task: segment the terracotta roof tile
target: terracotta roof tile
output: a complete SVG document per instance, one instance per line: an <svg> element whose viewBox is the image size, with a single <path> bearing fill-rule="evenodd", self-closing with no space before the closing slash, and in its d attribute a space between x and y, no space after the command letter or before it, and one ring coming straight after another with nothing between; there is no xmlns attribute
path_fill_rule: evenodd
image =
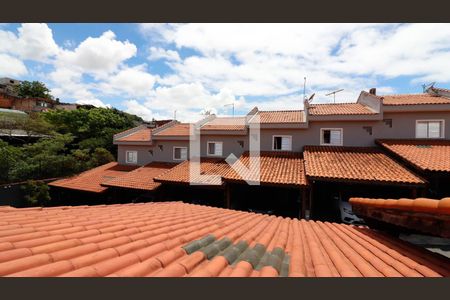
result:
<svg viewBox="0 0 450 300"><path fill-rule="evenodd" d="M407 199L384 199L362 198L351 198L350 201L354 212L364 218L378 219L377 220L433 235L450 238L450 198L445 198L438 200L425 198Z"/></svg>
<svg viewBox="0 0 450 300"><path fill-rule="evenodd" d="M179 123L162 130L162 131L155 133L154 136L189 136L190 134L190 124L186 123Z"/></svg>
<svg viewBox="0 0 450 300"><path fill-rule="evenodd" d="M383 105L388 106L411 105L437 104L450 104L450 99L442 97L435 95L431 95L427 93L423 94L410 94L392 95L388 95L382 96Z"/></svg>
<svg viewBox="0 0 450 300"><path fill-rule="evenodd" d="M118 139L117 140L117 141L124 142L147 142L151 141L151 137L152 129L150 128L144 128L125 136Z"/></svg>
<svg viewBox="0 0 450 300"><path fill-rule="evenodd" d="M104 191L108 188L100 185L119 176L125 175L124 174L137 168L137 166L126 166L120 165L116 162L112 162L107 164L94 168L72 177L58 180L49 183L50 186L72 189L93 192L99 193Z"/></svg>
<svg viewBox="0 0 450 300"><path fill-rule="evenodd" d="M450 260L445 257L367 228L333 223L292 219L175 202L154 203L45 208L38 210L9 209L0 212L0 219L8 223L0 226L17 225L21 228L29 228L35 232L43 232L52 238L51 233L42 230L34 224L56 220L64 225L75 225L91 220L101 228L111 228L107 234L83 228L80 233L89 231L89 237L102 236L102 238L86 240L57 235L59 241L48 240L39 246L37 254L33 252L32 244L17 244L11 241L12 249L0 249L0 276L26 277L31 276L81 276L86 277L113 276L200 276L204 277L217 276L261 277L294 276L308 277L325 276L377 276L417 276L421 277L436 276L450 276ZM23 234L10 232L2 235L14 242L16 236ZM131 229L135 234L122 234Z"/></svg>
<svg viewBox="0 0 450 300"><path fill-rule="evenodd" d="M376 183L403 184L424 185L425 181L392 159L376 148L352 147L305 146L304 153L305 167L307 176L315 179L345 181L372 182Z"/></svg>
<svg viewBox="0 0 450 300"><path fill-rule="evenodd" d="M184 161L178 165L163 174L159 176L155 177L155 181L159 182L189 184L190 182L190 175L191 161ZM201 175L220 175L212 182L204 183L207 184L221 184L221 176L227 172L230 167L223 159L209 158L201 158L200 165L200 171ZM198 181L202 179L195 179L194 177L193 181Z"/></svg>
<svg viewBox="0 0 450 300"><path fill-rule="evenodd" d="M300 154L285 152L260 152L260 177L259 179L261 184L267 184L304 186L308 185L305 173L303 161ZM222 177L226 180L243 182L245 180L258 180L253 173L251 174L246 173L245 178L242 178L237 172L230 168L228 172ZM247 168L250 166L250 159L249 152L244 152L238 160Z"/></svg>
<svg viewBox="0 0 450 300"><path fill-rule="evenodd" d="M201 130L215 130L236 131L241 131L246 129L246 118L244 117L217 117L212 120L201 126Z"/></svg>
<svg viewBox="0 0 450 300"><path fill-rule="evenodd" d="M372 115L377 113L366 106L359 103L334 103L332 104L311 104L309 108L309 114L317 116L326 115Z"/></svg>
<svg viewBox="0 0 450 300"><path fill-rule="evenodd" d="M304 115L302 110L287 110L285 111L259 111L260 122L261 124L282 123L300 123L304 122Z"/></svg>
<svg viewBox="0 0 450 300"><path fill-rule="evenodd" d="M152 191L159 187L160 183L153 181L153 178L158 176L166 172L175 166L177 164L171 163L153 162L129 172L123 175L107 181L101 184L104 186L111 187L130 188L128 189L147 190Z"/></svg>
<svg viewBox="0 0 450 300"><path fill-rule="evenodd" d="M376 142L389 151L400 157L420 170L450 172L450 140L379 140Z"/></svg>

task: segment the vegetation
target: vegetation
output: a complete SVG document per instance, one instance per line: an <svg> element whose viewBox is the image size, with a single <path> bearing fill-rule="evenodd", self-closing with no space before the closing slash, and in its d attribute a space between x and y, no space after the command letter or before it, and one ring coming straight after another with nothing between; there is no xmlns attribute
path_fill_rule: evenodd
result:
<svg viewBox="0 0 450 300"><path fill-rule="evenodd" d="M45 86L45 84L38 81L22 81L19 85L15 87L17 93L19 97L27 98L28 97L42 98L49 99L53 100L53 96L50 94L50 90Z"/></svg>
<svg viewBox="0 0 450 300"><path fill-rule="evenodd" d="M136 116L128 114L113 108L98 108L87 104L76 110L53 110L31 114L5 113L0 112L0 163L0 184L26 181L23 188L28 205L46 205L50 200L47 186L41 179L54 178L73 175L94 167L113 161L117 150L113 143L113 135L142 123L142 119ZM20 97L37 97L53 99L48 88L43 84L36 81L30 82L24 81L16 88Z"/></svg>
<svg viewBox="0 0 450 300"><path fill-rule="evenodd" d="M49 203L51 199L49 193L49 189L47 185L42 181L29 180L21 187L25 195L25 199L29 206L45 206Z"/></svg>

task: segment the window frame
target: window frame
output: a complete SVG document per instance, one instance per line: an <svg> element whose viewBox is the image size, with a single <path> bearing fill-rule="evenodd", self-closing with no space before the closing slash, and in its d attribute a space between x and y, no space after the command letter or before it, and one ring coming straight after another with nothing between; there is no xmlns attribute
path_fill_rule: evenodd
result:
<svg viewBox="0 0 450 300"><path fill-rule="evenodd" d="M206 150L206 152L207 156L220 157L224 156L223 155L223 141L207 141ZM220 154L210 154L209 151L209 144L221 144L222 149L222 153ZM215 149L216 151L216 148Z"/></svg>
<svg viewBox="0 0 450 300"><path fill-rule="evenodd" d="M173 160L176 161L184 161L188 159L188 153L187 148L189 147L183 146L174 146L173 149ZM178 158L175 157L175 149L178 149L176 148L180 149L186 149L186 158L183 159L182 157ZM181 150L180 151L180 157L181 155Z"/></svg>
<svg viewBox="0 0 450 300"><path fill-rule="evenodd" d="M271 139L272 145L272 151L292 151L293 146L292 144L293 140L292 135L272 135L272 141ZM275 149L275 142L274 142L276 137L281 137L282 139L284 138L289 138L290 140L290 149L286 150L287 149ZM281 148L282 146L282 140L281 141Z"/></svg>
<svg viewBox="0 0 450 300"><path fill-rule="evenodd" d="M320 128L320 145L323 146L343 146L344 133L344 129L342 128ZM324 131L327 131L325 130L334 131L339 131L341 132L340 139L340 143L338 144L324 143ZM330 143L331 141L331 131L330 133Z"/></svg>
<svg viewBox="0 0 450 300"><path fill-rule="evenodd" d="M127 150L125 153L125 160L127 164L137 164L138 160L138 151L134 150ZM129 153L135 153L135 158L136 158L135 162L130 161L128 160L129 156Z"/></svg>
<svg viewBox="0 0 450 300"><path fill-rule="evenodd" d="M444 139L445 137L445 119L420 119L415 121L415 138L418 139ZM429 127L428 123L430 123L431 122L438 122L441 124L440 133L440 137L428 137L429 135ZM422 123L425 122L427 123L427 137L418 137L418 134L417 127L419 123Z"/></svg>

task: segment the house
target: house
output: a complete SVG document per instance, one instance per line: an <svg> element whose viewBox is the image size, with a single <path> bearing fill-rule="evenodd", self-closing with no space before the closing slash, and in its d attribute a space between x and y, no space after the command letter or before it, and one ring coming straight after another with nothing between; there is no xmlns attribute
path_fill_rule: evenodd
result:
<svg viewBox="0 0 450 300"><path fill-rule="evenodd" d="M160 191L161 201L166 199L193 201L197 200L212 205L258 211L271 211L276 214L291 216L312 216L320 217L335 214L329 208L353 197L375 197L396 198L421 196L440 188L429 175L410 167L406 159L393 154L387 147L387 141L395 139L414 141L421 144L434 143L446 143L450 138L450 94L448 90L430 87L423 94L378 96L375 89L361 92L355 103L319 104L304 100L304 110L263 111L255 107L246 116L232 117L218 117L212 114L193 124L183 123L173 120L156 127L142 125L115 135L114 142L118 148L118 164L125 166L146 167L142 174L148 174L147 184ZM260 167L259 185L255 186L246 183L256 181L251 172L239 174L224 160L233 154L233 166L248 166L248 153L252 151L250 144L257 140L260 150ZM193 161L200 161L197 174L214 176L196 176L209 178L210 182L203 182L192 185L191 169L197 166ZM123 189L134 185L135 175L130 175L117 180L116 189L121 185ZM436 164L444 164L449 161L445 157L447 152L440 152L443 156L433 156ZM173 164L171 168L160 170L160 166L155 165L156 171L152 171L152 163ZM99 185L107 188L109 182L105 181ZM251 133L255 127L259 135Z"/></svg>
<svg viewBox="0 0 450 300"><path fill-rule="evenodd" d="M15 96L10 95L6 93L0 93L0 108L9 109L20 110L28 113L31 112L38 112L47 110L53 108L57 101L51 99L31 97L29 98L23 98Z"/></svg>
<svg viewBox="0 0 450 300"><path fill-rule="evenodd" d="M109 205L42 207L24 208L0 207L0 276L11 277L450 277L450 259L375 230L343 224L302 220L178 202L156 202Z"/></svg>
<svg viewBox="0 0 450 300"><path fill-rule="evenodd" d="M18 96L17 95L16 87L20 85L21 81L14 79L6 77L2 77L4 78L0 78L0 93L3 93L14 96Z"/></svg>

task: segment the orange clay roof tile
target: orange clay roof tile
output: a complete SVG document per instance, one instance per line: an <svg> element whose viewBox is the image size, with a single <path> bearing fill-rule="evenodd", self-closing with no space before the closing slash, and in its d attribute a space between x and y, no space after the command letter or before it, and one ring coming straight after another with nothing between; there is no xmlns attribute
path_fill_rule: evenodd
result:
<svg viewBox="0 0 450 300"><path fill-rule="evenodd" d="M58 220L63 226L91 220L110 232L106 233L90 229L81 229L79 233L88 232L90 237L101 236L101 238L88 240L66 236L56 235L57 239L47 239L54 236L45 231L46 239L38 243L13 244L11 248L0 248L0 276L28 277L67 276L98 277L141 276L221 276L276 277L285 272L284 276L424 276L450 276L450 259L366 228L334 223L309 221L271 216L177 202L162 202L158 203L86 206L33 210L11 209L0 212L0 218L9 225L25 226L35 232L41 232L41 227L34 225L49 220ZM265 245L265 253L284 253L288 267L285 271L276 264L263 264L258 267L253 261L235 260L223 254L237 245L236 251L250 250L257 245ZM224 238L228 238L229 242L209 260L204 249ZM203 241L199 249L189 253L184 246L197 241ZM0 227L0 232L6 238L14 241L16 237L25 233L8 231L7 235ZM210 236L207 243L206 236Z"/></svg>
<svg viewBox="0 0 450 300"><path fill-rule="evenodd" d="M188 123L179 123L162 130L154 134L154 136L159 136L163 137L176 136L176 137L181 136L186 137L190 135L190 124Z"/></svg>
<svg viewBox="0 0 450 300"><path fill-rule="evenodd" d="M116 162L113 162L94 168L72 177L58 180L49 183L50 186L79 190L98 193L105 191L108 187L101 186L101 184L120 176L124 175L124 174L137 168L137 166L126 166L120 165Z"/></svg>
<svg viewBox="0 0 450 300"><path fill-rule="evenodd" d="M383 105L388 106L410 105L443 104L450 104L450 99L442 97L435 95L431 95L426 93L424 94L410 94L392 95L388 95L382 96Z"/></svg>
<svg viewBox="0 0 450 300"><path fill-rule="evenodd" d="M259 111L259 118L261 124L282 123L300 123L304 122L304 114L302 110L287 110L285 111Z"/></svg>
<svg viewBox="0 0 450 300"><path fill-rule="evenodd" d="M193 165L192 161L184 161L163 174L159 176L155 177L155 181L160 182L173 183L186 184L190 184L190 170ZM214 178L212 182L205 182L205 184L221 184L221 176L227 172L230 167L223 159L209 158L202 158L200 162L200 175L217 175L220 177ZM192 181L200 182L203 179L194 178Z"/></svg>
<svg viewBox="0 0 450 300"><path fill-rule="evenodd" d="M150 128L143 128L139 130L123 137L122 137L116 140L118 141L123 142L150 142L151 140L152 129Z"/></svg>
<svg viewBox="0 0 450 300"><path fill-rule="evenodd" d="M352 147L307 146L304 148L304 155L306 175L317 180L331 180L352 182L350 181L396 184L401 184L424 185L425 181L392 159L376 148Z"/></svg>
<svg viewBox="0 0 450 300"><path fill-rule="evenodd" d="M246 118L244 117L216 117L210 121L205 124L201 126L201 130L212 130L237 131L241 131L246 129Z"/></svg>
<svg viewBox="0 0 450 300"><path fill-rule="evenodd" d="M101 184L102 186L134 189L141 190L146 190L150 191L154 190L162 184L153 181L153 178L165 173L176 165L176 164L171 163L153 162L141 167L140 167L123 175L107 181Z"/></svg>
<svg viewBox="0 0 450 300"><path fill-rule="evenodd" d="M324 115L372 115L377 113L366 106L359 103L334 103L332 104L311 104L309 108L309 114L317 116Z"/></svg>
<svg viewBox="0 0 450 300"><path fill-rule="evenodd" d="M259 179L261 184L291 185L300 186L307 186L308 184L305 173L303 161L300 154L285 152L266 152L262 151L259 156L260 160L260 177ZM249 152L244 152L238 160L242 164L240 169L237 161L234 165L237 167L245 174L243 179L234 169L230 168L228 172L222 177L226 180L244 182L244 180L258 180L255 173L246 171L244 168L249 168L251 159Z"/></svg>
<svg viewBox="0 0 450 300"><path fill-rule="evenodd" d="M420 170L427 171L433 171L450 172L450 140L378 140L377 143L387 150L401 158Z"/></svg>

